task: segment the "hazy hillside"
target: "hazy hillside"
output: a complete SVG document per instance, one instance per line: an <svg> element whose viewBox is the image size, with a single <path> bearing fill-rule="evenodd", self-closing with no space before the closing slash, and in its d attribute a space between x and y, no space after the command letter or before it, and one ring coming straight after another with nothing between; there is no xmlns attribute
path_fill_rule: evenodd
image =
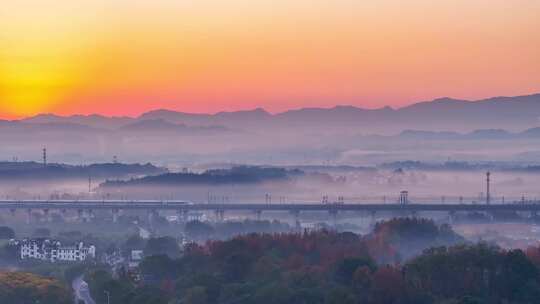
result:
<svg viewBox="0 0 540 304"><path fill-rule="evenodd" d="M227 131L227 128L220 126L203 126L191 127L186 125L182 123L173 123L163 119L151 119L147 120L140 120L121 127L117 130L118 132L139 133L176 133L199 134L209 134L215 132L220 132Z"/></svg>
<svg viewBox="0 0 540 304"><path fill-rule="evenodd" d="M189 166L199 162L227 162L269 164L319 164L328 162L359 165L411 159L436 161L451 158L465 161L482 160L488 155L495 161L536 161L540 153L540 94L526 96L500 97L471 102L446 98L423 102L399 109L385 107L378 109L363 109L351 106L338 106L331 108L306 108L271 114L262 109L211 114L194 114L164 110L151 111L134 118L122 117L106 117L98 115L62 117L48 114L17 121L0 121L0 140L3 144L0 159L40 160L42 148L47 146L52 162L82 163L111 161L115 155L127 162L157 162L163 165L171 163Z"/></svg>
<svg viewBox="0 0 540 304"><path fill-rule="evenodd" d="M137 186L168 185L212 185L235 184L254 184L271 181L286 180L291 177L303 175L303 172L298 170L288 170L281 168L267 168L240 166L229 169L220 169L208 170L202 173L170 173L153 176L148 176L137 179L132 179L128 181L108 181L100 186L102 187Z"/></svg>
<svg viewBox="0 0 540 304"><path fill-rule="evenodd" d="M239 127L243 126L274 127L289 125L320 128L342 126L356 126L373 133L378 133L415 128L427 128L439 130L468 131L475 129L502 129L517 130L540 126L540 94L510 97L498 97L474 101L468 101L449 98L442 98L424 102L420 102L400 109L385 107L378 109L364 109L351 106L338 106L331 108L306 108L271 114L260 108L248 111L224 112L213 114L195 114L164 110L157 110L145 113L136 118L118 117L106 117L98 115L61 117L53 115L40 115L22 120L31 123L72 123L103 128L119 128L136 121L161 120L172 123L199 126L219 125Z"/></svg>
<svg viewBox="0 0 540 304"><path fill-rule="evenodd" d="M127 117L108 117L100 115L92 114L94 115L77 115L69 116L65 117L52 114L43 114L21 120L24 122L31 123L36 123L40 124L45 123L69 123L86 125L92 127L112 129L120 127L133 121L133 118Z"/></svg>
<svg viewBox="0 0 540 304"><path fill-rule="evenodd" d="M42 163L32 162L0 162L0 179L4 180L13 181L18 179L31 180L72 179L82 178L85 179L91 177L95 179L118 178L124 178L128 177L153 175L167 173L166 169L155 166L151 164L127 164L113 163L93 164L85 166L76 166L64 164L48 164L45 167Z"/></svg>
<svg viewBox="0 0 540 304"><path fill-rule="evenodd" d="M252 111L223 112L212 115L206 114L191 114L164 110L154 111L142 115L137 119L161 119L177 123L204 125L218 124L237 127L244 125L262 127L286 127L293 126L319 129L343 127L361 127L363 131L375 133L383 133L394 132L410 128L423 128L435 130L469 131L476 129L507 129L515 131L540 125L540 94L511 97L499 97L474 101L469 101L446 98L442 98L431 101L421 102L399 109L385 107L378 109L365 109L352 106L338 106L331 108L305 108L274 114L270 114L262 109L256 109Z"/></svg>

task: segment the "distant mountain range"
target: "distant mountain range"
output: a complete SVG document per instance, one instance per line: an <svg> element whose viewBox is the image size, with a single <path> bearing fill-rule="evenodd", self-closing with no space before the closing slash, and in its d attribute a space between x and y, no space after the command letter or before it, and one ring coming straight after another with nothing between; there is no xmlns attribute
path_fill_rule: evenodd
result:
<svg viewBox="0 0 540 304"><path fill-rule="evenodd" d="M443 98L418 103L398 109L387 107L376 109L365 109L352 106L338 106L331 108L305 108L272 114L260 108L249 111L223 112L215 114L195 114L165 110L157 110L145 113L138 117L108 117L97 115L77 115L64 117L50 114L45 114L21 120L20 123L29 124L63 124L81 125L97 129L127 129L139 131L149 129L169 130L180 129L185 131L185 127L210 127L223 129L230 128L265 128L270 127L285 128L296 127L312 129L355 127L367 132L375 132L380 129L384 132L397 132L408 129L424 129L438 131L448 130L464 132L479 129L504 129L512 131L522 130L540 126L540 94L510 97L497 97L474 101ZM0 127L10 125L16 122L0 121Z"/></svg>
<svg viewBox="0 0 540 304"><path fill-rule="evenodd" d="M0 121L0 160L40 160L42 148L47 147L49 161L75 164L111 161L115 155L124 162L154 162L166 166L171 164L183 167L196 163L223 162L262 164L319 164L332 160L344 164L369 164L407 159L430 160L451 158L471 161L495 157L499 160L537 161L540 156L540 94L514 97L500 97L477 101L467 101L444 98L395 109L388 107L370 110L351 106L338 106L331 108L306 108L273 114L261 109L211 114L194 114L164 110L157 110L145 113L138 117L108 117L97 115L61 116L46 114L15 121ZM498 141L515 141L503 143Z"/></svg>

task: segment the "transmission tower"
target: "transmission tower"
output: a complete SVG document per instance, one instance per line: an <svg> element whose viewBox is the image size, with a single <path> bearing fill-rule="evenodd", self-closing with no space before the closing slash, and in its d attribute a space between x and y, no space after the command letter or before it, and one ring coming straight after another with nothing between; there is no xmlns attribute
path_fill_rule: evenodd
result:
<svg viewBox="0 0 540 304"><path fill-rule="evenodd" d="M48 166L47 165L47 150L45 146L42 150L42 158L44 167Z"/></svg>

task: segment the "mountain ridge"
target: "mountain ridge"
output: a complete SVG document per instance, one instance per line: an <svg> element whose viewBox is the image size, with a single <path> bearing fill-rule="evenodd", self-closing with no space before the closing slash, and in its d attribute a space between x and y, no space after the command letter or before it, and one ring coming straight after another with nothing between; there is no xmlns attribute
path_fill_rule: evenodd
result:
<svg viewBox="0 0 540 304"><path fill-rule="evenodd" d="M26 121L47 118L56 118L60 119L71 118L93 118L136 119L145 118L145 115L164 113L172 113L196 116L218 116L223 114L238 113L261 112L274 116L290 112L295 112L305 110L332 110L340 108L344 108L368 111L372 111L389 110L398 111L409 108L426 104L437 104L449 102L455 103L470 104L489 102L499 102L516 101L517 98L523 99L536 98L540 104L540 92L530 94L511 96L496 96L474 100L460 99L449 97L441 97L426 101L419 101L411 104L396 108L387 105L376 108L365 108L357 106L345 104L339 104L329 107L312 107L292 108L281 112L271 113L266 110L262 107L258 107L253 109L230 111L221 111L209 113L186 112L179 110L172 110L164 108L160 108L144 112L137 116L109 116L95 113L91 114L84 114L62 115L51 113L43 113L15 120L16 121ZM1 118L0 121L10 121Z"/></svg>
<svg viewBox="0 0 540 304"><path fill-rule="evenodd" d="M249 110L231 111L223 111L215 113L191 113L162 109L158 109L146 112L136 117L118 116L110 117L98 114L62 116L53 114L42 114L18 120L24 123L39 123L66 122L108 129L117 129L132 123L148 120L161 120L175 124L183 124L189 126L219 126L236 128L305 126L311 128L323 128L337 126L352 126L366 128L387 128L393 130L401 130L419 128L426 129L430 128L441 131L455 128L459 131L479 129L493 129L500 128L512 130L517 130L540 126L540 93L510 97L500 96L472 101L447 97L438 98L430 101L423 101L395 109L388 106L372 109L363 108L350 105L337 105L329 108L319 107L309 107L289 110L272 114L261 107Z"/></svg>

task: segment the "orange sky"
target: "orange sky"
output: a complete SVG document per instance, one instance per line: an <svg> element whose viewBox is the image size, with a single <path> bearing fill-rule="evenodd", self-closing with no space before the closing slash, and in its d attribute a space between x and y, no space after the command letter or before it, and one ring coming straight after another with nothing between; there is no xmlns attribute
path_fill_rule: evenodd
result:
<svg viewBox="0 0 540 304"><path fill-rule="evenodd" d="M349 0L259 0L199 1L157 0L150 1L120 0L16 0L0 5L0 118L16 118L44 112L119 115L135 115L151 109L166 108L191 112L212 112L263 107L274 112L298 107L349 104L371 108L385 105L398 106L443 96L472 99L501 95L516 95L540 92L540 1L526 0L429 1L425 0L400 1L396 0L365 1Z"/></svg>

